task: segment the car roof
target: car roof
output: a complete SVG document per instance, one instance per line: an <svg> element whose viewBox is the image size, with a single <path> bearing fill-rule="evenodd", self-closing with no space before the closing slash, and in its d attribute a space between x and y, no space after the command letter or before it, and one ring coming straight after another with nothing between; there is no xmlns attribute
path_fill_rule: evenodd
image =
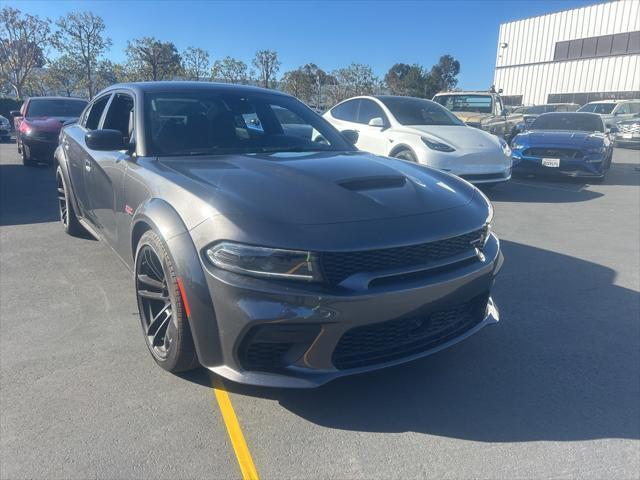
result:
<svg viewBox="0 0 640 480"><path fill-rule="evenodd" d="M398 95L375 95L373 96L368 97L371 98L375 98L381 101L383 101L389 99L394 99L398 98L403 99L409 98L413 99L431 101L430 99L423 98L410 96Z"/></svg>
<svg viewBox="0 0 640 480"><path fill-rule="evenodd" d="M586 117L590 116L599 119L602 117L598 114L590 112L547 112L542 114L538 117L546 116L544 117L551 116L579 116Z"/></svg>
<svg viewBox="0 0 640 480"><path fill-rule="evenodd" d="M497 93L495 92L483 91L476 91L471 90L467 91L452 91L440 92L435 95L435 96L442 95L463 95L474 94L493 95L497 95Z"/></svg>
<svg viewBox="0 0 640 480"><path fill-rule="evenodd" d="M115 84L105 89L100 93L118 89L127 89L136 91L140 93L169 92L202 91L211 91L240 92L266 93L278 95L288 96L287 94L274 90L259 87L216 82L177 81L154 81L149 82L135 82Z"/></svg>
<svg viewBox="0 0 640 480"><path fill-rule="evenodd" d="M632 102L636 102L640 101L640 99L606 99L608 100L603 100L590 102L587 104L610 104L614 103L616 104L621 103Z"/></svg>
<svg viewBox="0 0 640 480"><path fill-rule="evenodd" d="M55 96L39 96L35 97L29 97L28 99L29 101L40 100L63 100L80 101L87 102L88 100L83 98L77 97Z"/></svg>

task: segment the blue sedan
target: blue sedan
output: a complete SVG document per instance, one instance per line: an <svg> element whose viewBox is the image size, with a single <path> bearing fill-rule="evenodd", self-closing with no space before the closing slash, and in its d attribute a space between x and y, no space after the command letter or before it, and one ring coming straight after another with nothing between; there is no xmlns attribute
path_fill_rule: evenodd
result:
<svg viewBox="0 0 640 480"><path fill-rule="evenodd" d="M588 177L603 179L610 167L613 153L613 142L610 136L613 131L608 131L599 114L568 112L564 113L549 113L541 115L529 126L529 130L517 135L511 143L514 173L537 174L557 174L574 177Z"/></svg>

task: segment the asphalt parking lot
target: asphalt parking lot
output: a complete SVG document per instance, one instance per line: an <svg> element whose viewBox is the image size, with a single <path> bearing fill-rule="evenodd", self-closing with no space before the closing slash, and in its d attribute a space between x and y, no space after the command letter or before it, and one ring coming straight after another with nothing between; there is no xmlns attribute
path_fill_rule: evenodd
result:
<svg viewBox="0 0 640 480"><path fill-rule="evenodd" d="M506 263L493 291L503 320L450 349L408 365L336 381L314 391L265 390L225 384L257 471L264 478L638 478L640 462L640 151L616 149L613 168L604 184L519 178L490 192L496 212L494 229L501 238ZM207 371L174 377L157 367L146 349L138 321L131 276L107 247L94 240L66 236L58 222L52 168L24 168L18 162L14 143L0 145L0 477L5 478L240 478L240 470Z"/></svg>

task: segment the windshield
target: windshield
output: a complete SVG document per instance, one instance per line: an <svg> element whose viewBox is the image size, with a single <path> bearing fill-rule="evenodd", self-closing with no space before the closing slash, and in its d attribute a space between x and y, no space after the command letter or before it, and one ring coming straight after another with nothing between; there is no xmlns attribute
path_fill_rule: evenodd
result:
<svg viewBox="0 0 640 480"><path fill-rule="evenodd" d="M593 132L603 132L604 128L601 118L594 115L575 113L552 113L544 114L536 118L529 128L532 130L563 130Z"/></svg>
<svg viewBox="0 0 640 480"><path fill-rule="evenodd" d="M492 95L481 95L439 95L434 98L434 100L446 108L451 111L467 112L486 113L492 113Z"/></svg>
<svg viewBox="0 0 640 480"><path fill-rule="evenodd" d="M84 100L60 99L33 99L29 101L26 117L79 117L81 113L88 103Z"/></svg>
<svg viewBox="0 0 640 480"><path fill-rule="evenodd" d="M578 110L580 112L591 112L599 114L610 114L614 109L616 105L615 103L590 103L585 105Z"/></svg>
<svg viewBox="0 0 640 480"><path fill-rule="evenodd" d="M434 102L427 100L409 97L378 97L401 125L465 125L457 117L438 104Z"/></svg>
<svg viewBox="0 0 640 480"><path fill-rule="evenodd" d="M356 150L331 125L296 99L287 96L257 92L220 92L213 90L159 93L147 94L145 98L146 132L150 153L158 155L187 155L236 153L346 151Z"/></svg>

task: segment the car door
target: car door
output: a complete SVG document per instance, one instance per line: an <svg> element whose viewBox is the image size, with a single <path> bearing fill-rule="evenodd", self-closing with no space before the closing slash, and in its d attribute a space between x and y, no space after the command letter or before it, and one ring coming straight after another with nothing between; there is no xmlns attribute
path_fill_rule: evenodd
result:
<svg viewBox="0 0 640 480"><path fill-rule="evenodd" d="M89 154L85 162L85 176L91 214L92 218L102 234L112 245L117 241L116 212L121 210L118 205L122 198L123 179L126 167L126 160L130 159L130 154L124 150L116 151L95 151L88 150ZM130 93L116 91L109 102L100 128L117 130L121 132L124 140L128 144L132 135L134 120L133 116L134 106L134 98Z"/></svg>
<svg viewBox="0 0 640 480"><path fill-rule="evenodd" d="M96 223L91 214L89 199L89 191L87 190L86 179L87 168L89 161L90 154L86 146L84 136L86 132L98 129L107 104L111 96L110 93L95 99L87 108L79 124L65 131L67 132L63 140L63 148L65 149L68 160L68 171L70 176L73 192L81 211L79 213L93 223Z"/></svg>
<svg viewBox="0 0 640 480"><path fill-rule="evenodd" d="M621 103L616 109L614 113L614 117L611 121L610 126L613 126L616 122L625 120L631 118L632 114L631 103Z"/></svg>
<svg viewBox="0 0 640 480"><path fill-rule="evenodd" d="M357 117L357 125L355 129L358 131L358 140L356 145L359 149L379 155L387 155L390 143L384 131L388 128L389 124L388 118L380 106L374 100L363 98L359 102ZM382 126L373 126L368 124L373 120L378 118L382 120Z"/></svg>

